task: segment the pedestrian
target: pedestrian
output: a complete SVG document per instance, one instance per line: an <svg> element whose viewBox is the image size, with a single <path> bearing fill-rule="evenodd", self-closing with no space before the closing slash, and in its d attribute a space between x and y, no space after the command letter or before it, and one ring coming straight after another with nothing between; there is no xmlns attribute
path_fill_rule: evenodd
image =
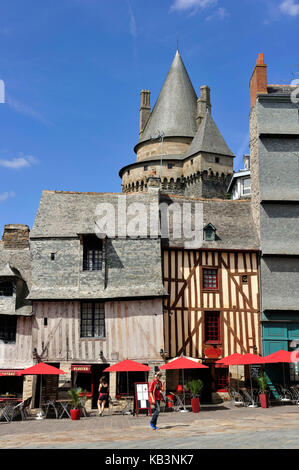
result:
<svg viewBox="0 0 299 470"><path fill-rule="evenodd" d="M156 426L158 418L160 411L160 401L162 398L161 392L163 389L163 385L160 379L162 375L163 374L159 371L155 373L155 377L154 379L150 384L149 390L150 398L150 402L154 404L155 406L151 421L150 422L150 426L155 430L159 428Z"/></svg>
<svg viewBox="0 0 299 470"><path fill-rule="evenodd" d="M109 388L106 377L104 376L100 378L99 383L99 390L98 388L99 396L98 401L97 403L99 412L99 416L102 416L104 411L105 405L109 400Z"/></svg>

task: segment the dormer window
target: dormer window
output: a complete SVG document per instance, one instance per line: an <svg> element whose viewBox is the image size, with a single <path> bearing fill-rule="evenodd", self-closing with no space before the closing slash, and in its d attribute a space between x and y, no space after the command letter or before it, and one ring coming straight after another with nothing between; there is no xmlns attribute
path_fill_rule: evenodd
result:
<svg viewBox="0 0 299 470"><path fill-rule="evenodd" d="M13 283L11 282L0 282L0 297L6 296L4 297L9 297L13 296Z"/></svg>
<svg viewBox="0 0 299 470"><path fill-rule="evenodd" d="M83 271L95 271L102 270L103 249L102 245L102 241L95 235L84 235L83 238Z"/></svg>
<svg viewBox="0 0 299 470"><path fill-rule="evenodd" d="M215 241L216 232L216 228L210 223L204 227L204 241Z"/></svg>

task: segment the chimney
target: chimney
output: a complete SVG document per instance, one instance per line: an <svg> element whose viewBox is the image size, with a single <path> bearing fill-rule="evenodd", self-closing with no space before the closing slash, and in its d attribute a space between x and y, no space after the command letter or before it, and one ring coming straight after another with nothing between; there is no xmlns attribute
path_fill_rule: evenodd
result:
<svg viewBox="0 0 299 470"><path fill-rule="evenodd" d="M206 113L207 109L209 109L209 113L211 111L210 90L209 86L203 85L205 86L201 86L200 98L197 101L197 115L196 119L197 127L199 127Z"/></svg>
<svg viewBox="0 0 299 470"><path fill-rule="evenodd" d="M263 94L267 93L267 66L264 62L264 53L259 53L253 73L250 80L250 89L251 109L255 103L258 94Z"/></svg>
<svg viewBox="0 0 299 470"><path fill-rule="evenodd" d="M6 224L4 228L2 239L4 245L4 249L21 249L29 247L29 234L30 230L27 225L19 224Z"/></svg>
<svg viewBox="0 0 299 470"><path fill-rule="evenodd" d="M150 101L150 91L148 90L142 90L140 94L141 95L140 114L140 116L139 135L141 135L144 129L149 118L151 112Z"/></svg>
<svg viewBox="0 0 299 470"><path fill-rule="evenodd" d="M250 155L244 155L243 158L243 162L245 170L250 170Z"/></svg>

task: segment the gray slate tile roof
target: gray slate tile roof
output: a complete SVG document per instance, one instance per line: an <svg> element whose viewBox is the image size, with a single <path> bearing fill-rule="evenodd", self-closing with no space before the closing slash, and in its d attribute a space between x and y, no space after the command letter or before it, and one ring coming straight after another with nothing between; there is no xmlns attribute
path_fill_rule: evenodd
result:
<svg viewBox="0 0 299 470"><path fill-rule="evenodd" d="M234 155L227 145L225 141L213 119L209 111L207 111L205 116L199 127L195 136L187 152L186 157L189 157L193 155L201 152L205 152L209 153L222 155L229 156L233 157Z"/></svg>
<svg viewBox="0 0 299 470"><path fill-rule="evenodd" d="M212 242L203 241L201 247L205 249L242 250L259 250L260 245L257 232L256 232L252 216L251 207L251 202L247 200L229 200L211 199L195 198L180 196L166 195L162 195L161 199L170 204L176 203L181 205L183 213L183 204L188 203L192 203L192 212L193 230L195 229L194 218L196 203L202 203L203 207L203 219L202 224L199 230L203 230L206 225L210 223L216 228L216 240ZM169 240L167 244L171 247L180 247L184 246L184 241L183 237L177 237L174 233L171 225L170 227Z"/></svg>
<svg viewBox="0 0 299 470"><path fill-rule="evenodd" d="M149 140L152 136L156 135L158 130L164 132L165 137L177 136L194 137L196 130L197 96L180 55L177 51L163 86L143 132L140 137L139 143Z"/></svg>

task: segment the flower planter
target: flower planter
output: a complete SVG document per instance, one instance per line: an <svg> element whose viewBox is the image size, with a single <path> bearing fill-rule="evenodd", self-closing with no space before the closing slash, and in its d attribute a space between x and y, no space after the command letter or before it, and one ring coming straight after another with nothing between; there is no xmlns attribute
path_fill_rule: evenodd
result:
<svg viewBox="0 0 299 470"><path fill-rule="evenodd" d="M71 409L70 412L72 421L73 420L78 420L80 419L81 411L80 409Z"/></svg>
<svg viewBox="0 0 299 470"><path fill-rule="evenodd" d="M269 406L268 394L266 393L261 393L260 395L259 393L259 397L260 403L262 408L268 408Z"/></svg>
<svg viewBox="0 0 299 470"><path fill-rule="evenodd" d="M192 412L194 413L198 413L200 410L200 399L198 398L192 398L191 400Z"/></svg>

